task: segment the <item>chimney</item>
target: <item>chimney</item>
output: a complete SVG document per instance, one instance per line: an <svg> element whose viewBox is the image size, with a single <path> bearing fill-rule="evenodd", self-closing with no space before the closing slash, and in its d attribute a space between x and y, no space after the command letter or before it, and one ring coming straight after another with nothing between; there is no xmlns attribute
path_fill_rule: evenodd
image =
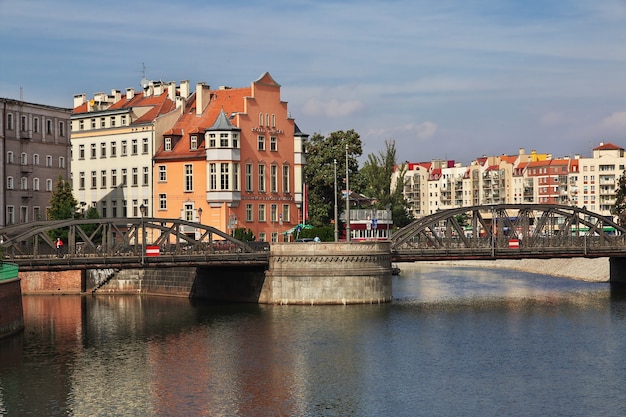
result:
<svg viewBox="0 0 626 417"><path fill-rule="evenodd" d="M113 103L116 103L121 100L121 91L119 90L113 90L112 89L111 94L113 101Z"/></svg>
<svg viewBox="0 0 626 417"><path fill-rule="evenodd" d="M157 96L161 95L162 94L164 90L163 87L163 83L160 81L155 81L154 84L154 95Z"/></svg>
<svg viewBox="0 0 626 417"><path fill-rule="evenodd" d="M519 148L519 155L525 155L525 148Z"/></svg>
<svg viewBox="0 0 626 417"><path fill-rule="evenodd" d="M210 96L210 86L208 86L203 82L198 82L196 88L196 114L201 115L204 109L209 103L210 99L209 94Z"/></svg>
<svg viewBox="0 0 626 417"><path fill-rule="evenodd" d="M84 94L78 94L74 95L74 108L76 108L80 106L86 102L86 94L82 93Z"/></svg>
<svg viewBox="0 0 626 417"><path fill-rule="evenodd" d="M175 101L176 99L176 83L174 82L169 82L167 85L168 97L171 101Z"/></svg>
<svg viewBox="0 0 626 417"><path fill-rule="evenodd" d="M129 100L133 99L135 94L135 92L134 88L131 87L126 89L126 99Z"/></svg>
<svg viewBox="0 0 626 417"><path fill-rule="evenodd" d="M187 99L189 97L190 93L190 84L188 80L184 80L180 82L180 96L185 99Z"/></svg>

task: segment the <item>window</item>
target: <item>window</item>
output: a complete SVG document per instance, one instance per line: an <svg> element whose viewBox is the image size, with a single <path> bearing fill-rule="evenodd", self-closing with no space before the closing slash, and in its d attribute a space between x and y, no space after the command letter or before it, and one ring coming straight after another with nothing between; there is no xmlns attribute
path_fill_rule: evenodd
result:
<svg viewBox="0 0 626 417"><path fill-rule="evenodd" d="M167 151L171 151L172 149L172 141L170 137L166 137L165 139L164 146L164 150Z"/></svg>
<svg viewBox="0 0 626 417"><path fill-rule="evenodd" d="M65 158L63 157L59 157L59 168L65 168Z"/></svg>
<svg viewBox="0 0 626 417"><path fill-rule="evenodd" d="M126 115L122 115L121 118L121 125L124 126L127 124L126 119Z"/></svg>
<svg viewBox="0 0 626 417"><path fill-rule="evenodd" d="M138 153L138 140L136 139L132 139L131 144L131 154L133 155L137 155Z"/></svg>
<svg viewBox="0 0 626 417"><path fill-rule="evenodd" d="M100 145L101 149L101 158L106 158L107 152L106 153L107 148L107 144L104 142L103 141Z"/></svg>
<svg viewBox="0 0 626 417"><path fill-rule="evenodd" d="M123 187L127 186L127 170L126 168L122 168L121 173L121 184Z"/></svg>
<svg viewBox="0 0 626 417"><path fill-rule="evenodd" d="M245 172L246 180L245 178L246 184L246 191L251 192L253 191L253 175L252 171L254 166L250 163L246 163L245 168Z"/></svg>
<svg viewBox="0 0 626 417"><path fill-rule="evenodd" d="M260 232L259 235L259 241L261 242L265 242L266 240L266 233L264 232Z"/></svg>
<svg viewBox="0 0 626 417"><path fill-rule="evenodd" d="M229 146L228 133L221 133L220 136L220 147L224 148Z"/></svg>
<svg viewBox="0 0 626 417"><path fill-rule="evenodd" d="M258 150L265 150L265 136L258 135Z"/></svg>
<svg viewBox="0 0 626 417"><path fill-rule="evenodd" d="M277 151L277 137L275 136L270 136L270 151Z"/></svg>
<svg viewBox="0 0 626 417"><path fill-rule="evenodd" d="M25 153L21 153L20 158L20 164L24 166L25 165L27 165L27 154Z"/></svg>
<svg viewBox="0 0 626 417"><path fill-rule="evenodd" d="M210 133L212 134L209 134L209 148L215 148L216 146L216 136L214 133Z"/></svg>
<svg viewBox="0 0 626 417"><path fill-rule="evenodd" d="M121 145L121 156L127 156L127 140L122 140Z"/></svg>
<svg viewBox="0 0 626 417"><path fill-rule="evenodd" d="M262 126L263 124L263 113L259 113L259 126Z"/></svg>
<svg viewBox="0 0 626 417"><path fill-rule="evenodd" d="M132 186L134 187L138 186L138 169L137 167L133 167L131 172L132 172L131 176Z"/></svg>
<svg viewBox="0 0 626 417"><path fill-rule="evenodd" d="M277 206L276 204L271 204L270 209L270 221L272 222L276 222L278 221Z"/></svg>
<svg viewBox="0 0 626 417"><path fill-rule="evenodd" d="M106 188L107 171L106 170L102 170L101 173L101 188Z"/></svg>
<svg viewBox="0 0 626 417"><path fill-rule="evenodd" d="M272 127L276 127L276 118L275 114L272 114Z"/></svg>
<svg viewBox="0 0 626 417"><path fill-rule="evenodd" d="M12 151L8 151L7 154L7 163L9 164L13 164L14 162L14 155Z"/></svg>
<svg viewBox="0 0 626 417"><path fill-rule="evenodd" d="M289 166L287 165L283 165L282 170L283 170L282 181L283 182L282 189L284 194L290 193L290 180L289 182L290 177L290 173Z"/></svg>
<svg viewBox="0 0 626 417"><path fill-rule="evenodd" d="M24 132L27 130L27 120L26 116L21 116L21 122L20 129L23 133Z"/></svg>
<svg viewBox="0 0 626 417"><path fill-rule="evenodd" d="M165 194L159 194L159 210L166 210L167 208L167 195Z"/></svg>
<svg viewBox="0 0 626 417"><path fill-rule="evenodd" d="M46 158L46 167L52 167L52 157L51 155L47 155Z"/></svg>
<svg viewBox="0 0 626 417"><path fill-rule="evenodd" d="M142 153L144 154L148 154L149 150L149 142L148 138L143 138L142 141Z"/></svg>
<svg viewBox="0 0 626 417"><path fill-rule="evenodd" d="M210 163L209 166L209 190L217 190L217 174L216 163Z"/></svg>
<svg viewBox="0 0 626 417"><path fill-rule="evenodd" d="M52 179L46 179L46 191L51 192L53 188L53 184Z"/></svg>
<svg viewBox="0 0 626 417"><path fill-rule="evenodd" d="M223 190L229 190L229 164L227 163L221 163L220 166L220 189Z"/></svg>
<svg viewBox="0 0 626 417"><path fill-rule="evenodd" d="M100 120L100 126L101 128L105 128L106 124L106 120L105 117L101 117Z"/></svg>
<svg viewBox="0 0 626 417"><path fill-rule="evenodd" d="M79 174L79 189L85 189L85 172L82 172L82 170Z"/></svg>
<svg viewBox="0 0 626 417"><path fill-rule="evenodd" d="M117 217L117 200L113 200L111 201L112 211L112 217Z"/></svg>
<svg viewBox="0 0 626 417"><path fill-rule="evenodd" d="M14 187L14 181L12 176L8 176L7 179L7 189L12 190Z"/></svg>
<svg viewBox="0 0 626 417"><path fill-rule="evenodd" d="M266 221L265 208L265 204L259 204L258 209L258 221L260 222L264 222Z"/></svg>
<svg viewBox="0 0 626 417"><path fill-rule="evenodd" d="M40 187L40 183L39 178L33 178L33 190L38 191L39 191Z"/></svg>
<svg viewBox="0 0 626 417"><path fill-rule="evenodd" d="M185 192L189 192L193 191L193 166L190 164L185 164L184 169L184 182Z"/></svg>
<svg viewBox="0 0 626 417"><path fill-rule="evenodd" d="M190 139L190 149L193 150L197 150L198 146L198 140L196 135L192 135Z"/></svg>
<svg viewBox="0 0 626 417"><path fill-rule="evenodd" d="M189 203L185 203L183 207L184 213L184 220L192 222L194 221L194 213L193 204Z"/></svg>
<svg viewBox="0 0 626 417"><path fill-rule="evenodd" d="M91 171L91 189L95 189L97 186L97 172L95 171Z"/></svg>
<svg viewBox="0 0 626 417"><path fill-rule="evenodd" d="M233 133L232 138L232 147L235 148L239 148L239 135L235 133Z"/></svg>
<svg viewBox="0 0 626 417"><path fill-rule="evenodd" d="M248 222L252 222L253 220L253 205L249 203L247 203L246 206L246 221Z"/></svg>
<svg viewBox="0 0 626 417"><path fill-rule="evenodd" d="M114 141L110 143L110 156L112 157L116 157L116 142Z"/></svg>
<svg viewBox="0 0 626 417"><path fill-rule="evenodd" d="M7 129L10 130L14 130L14 123L13 114L9 113L8 115L7 113Z"/></svg>
<svg viewBox="0 0 626 417"><path fill-rule="evenodd" d="M116 169L112 169L111 172L111 185L112 187L116 187L117 185L117 171Z"/></svg>
<svg viewBox="0 0 626 417"><path fill-rule="evenodd" d="M79 147L79 160L81 160L85 159L85 146L84 144L80 144Z"/></svg>
<svg viewBox="0 0 626 417"><path fill-rule="evenodd" d="M258 167L258 191L260 192L264 192L266 191L265 186L265 165L261 164Z"/></svg>
<svg viewBox="0 0 626 417"><path fill-rule="evenodd" d="M84 130L84 120L80 120L79 123L79 130L82 130L80 131Z"/></svg>
<svg viewBox="0 0 626 417"><path fill-rule="evenodd" d="M167 175L166 166L164 165L159 165L158 169L159 173L159 182L166 182L167 180Z"/></svg>
<svg viewBox="0 0 626 417"><path fill-rule="evenodd" d="M268 112L266 115L266 126L268 126L269 128L270 124L270 116Z"/></svg>
<svg viewBox="0 0 626 417"><path fill-rule="evenodd" d="M6 213L6 224L9 225L15 224L15 215L14 206L7 206Z"/></svg>
<svg viewBox="0 0 626 417"><path fill-rule="evenodd" d="M96 144L94 143L92 143L90 147L91 153L90 152L90 157L91 159L95 159L97 157L96 150Z"/></svg>
<svg viewBox="0 0 626 417"><path fill-rule="evenodd" d="M232 188L235 192L240 190L239 182L240 168L240 164L238 163L234 163L233 166L233 182Z"/></svg>
<svg viewBox="0 0 626 417"><path fill-rule="evenodd" d="M35 117L33 120L33 131L38 134L40 129L39 118Z"/></svg>
<svg viewBox="0 0 626 417"><path fill-rule="evenodd" d="M282 210L282 221L285 222L290 222L290 207L288 204L284 204Z"/></svg>
<svg viewBox="0 0 626 417"><path fill-rule="evenodd" d="M111 127L115 127L116 123L116 119L115 116L111 116L110 119L110 125Z"/></svg>
<svg viewBox="0 0 626 417"><path fill-rule="evenodd" d="M64 135L65 137L65 123L62 121L60 121L59 124L59 135L63 137Z"/></svg>
<svg viewBox="0 0 626 417"><path fill-rule="evenodd" d="M91 121L91 129L95 129L96 127L96 122L95 118L92 118Z"/></svg>
<svg viewBox="0 0 626 417"><path fill-rule="evenodd" d="M270 192L275 193L279 192L278 191L278 184L277 186L278 181L277 177L278 173L278 169L277 165L271 165L270 168Z"/></svg>

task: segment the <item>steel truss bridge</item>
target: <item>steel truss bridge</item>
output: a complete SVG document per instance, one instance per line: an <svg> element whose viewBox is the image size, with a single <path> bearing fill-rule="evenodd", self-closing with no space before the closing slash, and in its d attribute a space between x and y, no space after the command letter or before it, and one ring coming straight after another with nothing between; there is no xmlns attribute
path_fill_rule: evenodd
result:
<svg viewBox="0 0 626 417"><path fill-rule="evenodd" d="M269 256L268 246L254 242L242 242L223 232L212 227L179 219L145 218L106 218L102 219L76 219L52 221L37 221L0 228L0 247L5 259L18 264L21 271L83 269L191 266L267 265ZM61 237L64 243L60 257L57 253L55 242L57 237Z"/></svg>
<svg viewBox="0 0 626 417"><path fill-rule="evenodd" d="M444 210L417 220L396 232L392 237L392 258L394 262L440 260L496 259L596 257L626 257L626 230L611 219L589 211L584 208L562 205L536 204L501 204L466 207Z"/></svg>

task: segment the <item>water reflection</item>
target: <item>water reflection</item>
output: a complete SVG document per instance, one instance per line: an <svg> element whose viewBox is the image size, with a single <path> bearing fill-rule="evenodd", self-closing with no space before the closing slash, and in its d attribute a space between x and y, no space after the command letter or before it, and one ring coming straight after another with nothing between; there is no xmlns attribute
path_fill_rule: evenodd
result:
<svg viewBox="0 0 626 417"><path fill-rule="evenodd" d="M0 415L248 416L265 415L355 416L368 415L612 415L602 408L626 412L619 400L626 377L623 352L626 347L625 297L611 292L608 284L594 284L508 271L417 266L394 279L394 301L390 304L357 306L289 306L217 305L177 298L124 296L80 297L24 297L26 333L0 343Z"/></svg>

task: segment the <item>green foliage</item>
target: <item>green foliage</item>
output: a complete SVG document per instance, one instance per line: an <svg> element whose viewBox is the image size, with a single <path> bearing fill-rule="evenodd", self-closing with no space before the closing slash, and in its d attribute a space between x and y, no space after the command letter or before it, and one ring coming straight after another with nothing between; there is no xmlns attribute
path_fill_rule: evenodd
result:
<svg viewBox="0 0 626 417"><path fill-rule="evenodd" d="M255 240L255 238L254 234L251 229L247 229L242 227L234 229L233 233L233 237L243 242L251 242Z"/></svg>
<svg viewBox="0 0 626 417"><path fill-rule="evenodd" d="M50 200L50 207L48 210L48 218L52 220L72 219L76 209L77 203L76 199L73 197L71 185L60 176L59 177L57 183Z"/></svg>
<svg viewBox="0 0 626 417"><path fill-rule="evenodd" d="M467 213L463 213L455 216L455 219L459 226L464 227L469 225L469 216Z"/></svg>
<svg viewBox="0 0 626 417"><path fill-rule="evenodd" d="M73 197L72 190L70 183L64 180L60 174L57 183L50 200L50 207L48 210L48 218L51 220L61 220L74 218L77 204L77 200ZM67 238L67 230L63 230L52 230L48 232L51 239L56 239L56 237Z"/></svg>
<svg viewBox="0 0 626 417"><path fill-rule="evenodd" d="M408 208L408 203L404 198L402 193L404 186L404 175L407 167L403 164L397 168L395 141L385 141L385 151L380 151L379 155L369 154L368 158L360 172L364 186L362 193L377 200L376 208L381 209L391 208L393 221L396 227L402 227L413 221L413 219ZM401 170L400 175L398 175L396 184L392 184L393 173L395 169Z"/></svg>
<svg viewBox="0 0 626 417"><path fill-rule="evenodd" d="M90 237L93 242L102 243L102 232L100 231L94 235L94 233L97 229L99 225L97 224L85 224L80 226L85 233ZM100 217L98 212L96 208L91 205L87 210L87 211L81 214L84 218L89 219L99 219Z"/></svg>
<svg viewBox="0 0 626 417"><path fill-rule="evenodd" d="M315 226L327 226L334 217L334 203L335 199L334 184L335 160L337 172L337 201L340 206L343 199L341 191L345 188L346 164L346 146L347 144L349 185L352 190L358 190L361 186L359 175L358 159L362 154L362 144L359 135L353 130L332 132L326 138L317 132L309 138L307 145L307 164L304 169L305 181L308 187L309 222Z"/></svg>
<svg viewBox="0 0 626 417"><path fill-rule="evenodd" d="M319 237L321 241L326 242L330 242L334 241L334 227L325 226L323 227L315 227L311 229L304 229L299 232L298 238L310 238ZM295 240L295 234L294 237Z"/></svg>
<svg viewBox="0 0 626 417"><path fill-rule="evenodd" d="M617 220L618 224L622 226L626 226L626 171L625 169L618 181L617 188L615 204L612 210L612 213L617 216Z"/></svg>

